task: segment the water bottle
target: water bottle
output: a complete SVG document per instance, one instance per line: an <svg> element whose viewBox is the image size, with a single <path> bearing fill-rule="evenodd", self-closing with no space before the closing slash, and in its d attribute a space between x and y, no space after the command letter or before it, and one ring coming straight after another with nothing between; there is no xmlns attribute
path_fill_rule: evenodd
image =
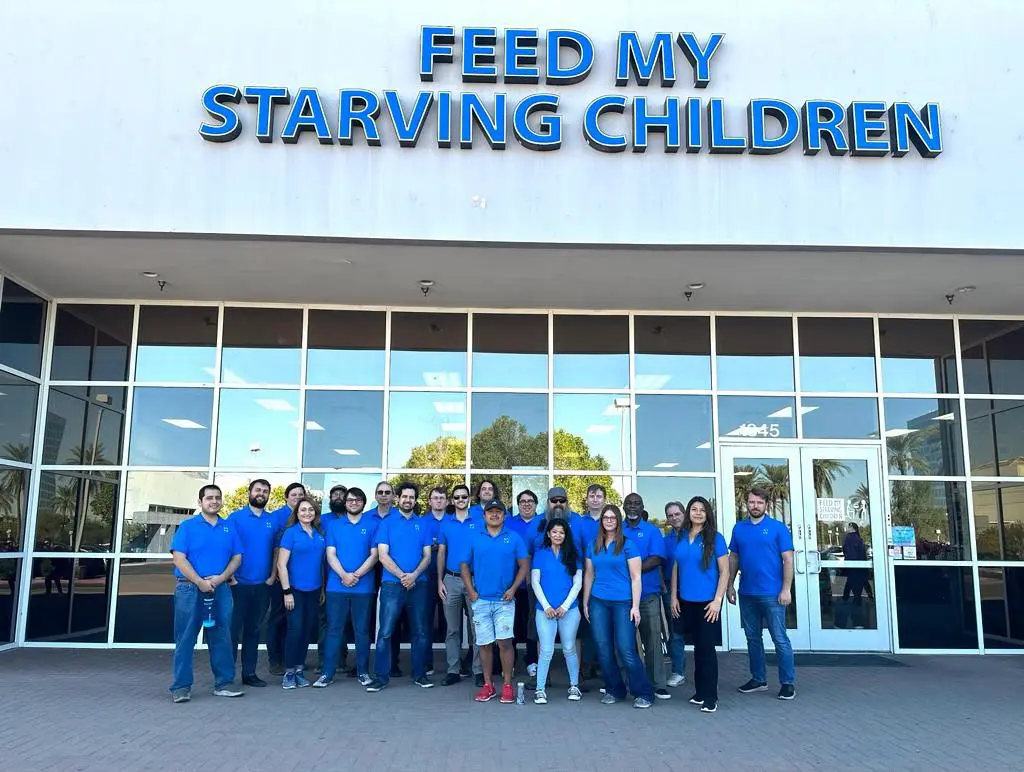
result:
<svg viewBox="0 0 1024 772"><path fill-rule="evenodd" d="M518 682L517 686L516 705L525 705L526 702L525 697L525 686L524 682Z"/></svg>
<svg viewBox="0 0 1024 772"><path fill-rule="evenodd" d="M208 628L214 627L216 623L214 616L214 593L203 593L203 600L205 615L203 622L203 627Z"/></svg>

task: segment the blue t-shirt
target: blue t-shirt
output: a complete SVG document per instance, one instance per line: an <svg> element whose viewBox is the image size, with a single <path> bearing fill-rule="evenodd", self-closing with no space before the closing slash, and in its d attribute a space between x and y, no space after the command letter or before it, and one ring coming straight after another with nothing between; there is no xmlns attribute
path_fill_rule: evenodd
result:
<svg viewBox="0 0 1024 772"><path fill-rule="evenodd" d="M230 520L218 517L216 522L212 525L208 523L202 514L198 514L181 522L173 536L170 551L183 553L200 577L214 576L223 572L234 555L244 554L244 548L235 526ZM180 578L185 577L176 567L173 574Z"/></svg>
<svg viewBox="0 0 1024 772"><path fill-rule="evenodd" d="M664 536L665 560L663 564L663 575L666 588L670 588L672 573L675 562L675 554L676 548L679 542L679 535L675 529L670 529L668 533Z"/></svg>
<svg viewBox="0 0 1024 772"><path fill-rule="evenodd" d="M717 559L728 554L726 543L723 535L716 532L714 557L706 570L703 565L704 540L701 534L691 542L688 533L683 534L675 549L673 559L679 568L679 596L682 600L694 602L705 602L714 599L720 576Z"/></svg>
<svg viewBox="0 0 1024 772"><path fill-rule="evenodd" d="M357 523L352 523L347 516L338 518L331 522L327 528L326 541L327 547L335 549L337 558L346 572L354 572L363 564L370 555L372 549L376 549L376 521L363 515ZM371 594L374 590L374 571L367 572L353 587L346 587L336 572L328 566L326 591L353 594Z"/></svg>
<svg viewBox="0 0 1024 772"><path fill-rule="evenodd" d="M634 528L626 522L623 523L623 532L627 539L634 541L642 561L654 556L664 559L664 538L660 530L654 525L641 519ZM643 571L641 579L641 597L645 598L661 594L661 564L657 567Z"/></svg>
<svg viewBox="0 0 1024 772"><path fill-rule="evenodd" d="M493 601L501 600L502 596L512 585L518 570L518 560L530 557L528 550L522 539L506 526L496 535L492 536L486 528L480 529L471 542L465 562L469 563L473 574L473 585L482 599Z"/></svg>
<svg viewBox="0 0 1024 772"><path fill-rule="evenodd" d="M641 557L635 544L627 538L621 551L616 555L613 550L603 548L596 553L593 544L587 545L586 558L592 561L594 576L591 591L591 596L610 601L632 601L630 575L627 560Z"/></svg>
<svg viewBox="0 0 1024 772"><path fill-rule="evenodd" d="M280 548L289 550L288 571L289 586L300 591L313 591L321 588L323 580L323 569L326 541L322 533L314 529L311 535L307 535L300 523L295 523L283 532L280 541Z"/></svg>
<svg viewBox="0 0 1024 772"><path fill-rule="evenodd" d="M446 545L446 561L445 570L459 574L461 562L465 561L472 538L484 527L481 521L469 516L461 523L454 514L447 517L442 523L439 535L440 543Z"/></svg>
<svg viewBox="0 0 1024 772"><path fill-rule="evenodd" d="M236 528L244 550L244 557L235 577L240 584L253 585L264 583L271 574L274 548L277 540L280 527L279 518L271 512L264 511L257 515L248 505L230 514L228 518Z"/></svg>
<svg viewBox="0 0 1024 772"><path fill-rule="evenodd" d="M403 572L408 573L415 571L423 557L423 549L431 545L431 538L428 527L418 516L406 517L400 514L396 515L392 514L379 521L376 536L378 546L387 545L390 558L394 561ZM400 582L399 578L385 568L382 577L383 582ZM428 581L428 572L424 571L417 579L417 583Z"/></svg>
<svg viewBox="0 0 1024 772"><path fill-rule="evenodd" d="M766 516L755 526L748 517L734 526L729 549L739 557L740 582L739 589L740 594L755 596L776 596L782 591L783 575L782 552L794 551L792 536L787 526L782 522Z"/></svg>
<svg viewBox="0 0 1024 772"><path fill-rule="evenodd" d="M540 585L550 606L556 608L562 605L568 596L572 586L575 572L570 573L563 562L560 555L555 555L552 547L539 549L533 557L532 570L540 571ZM575 608L579 603L577 594L569 608ZM535 609L543 611L543 607L538 599Z"/></svg>

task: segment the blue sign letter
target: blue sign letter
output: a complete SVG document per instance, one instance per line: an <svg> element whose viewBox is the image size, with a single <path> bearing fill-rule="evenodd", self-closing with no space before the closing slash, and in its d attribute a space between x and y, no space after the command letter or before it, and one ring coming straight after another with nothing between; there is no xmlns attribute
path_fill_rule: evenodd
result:
<svg viewBox="0 0 1024 772"><path fill-rule="evenodd" d="M755 99L748 104L748 134L750 138L750 152L754 154L767 155L781 152L794 143L799 131L799 116L795 108L785 101L773 99ZM769 116L777 120L781 128L781 135L769 139L766 129L766 118Z"/></svg>
<svg viewBox="0 0 1024 772"><path fill-rule="evenodd" d="M384 93L386 104L400 147L415 147L425 124L434 98L433 92L425 91L418 92L416 102L412 110L412 115L406 119L397 91L387 89Z"/></svg>
<svg viewBox="0 0 1024 772"><path fill-rule="evenodd" d="M422 26L421 31L420 68L420 79L424 82L432 82L434 75L434 62L451 64L453 60L454 28L450 26Z"/></svg>
<svg viewBox="0 0 1024 772"><path fill-rule="evenodd" d="M507 142L507 134L506 95L502 93L494 94L495 115L492 120L481 99L476 93L466 92L461 95L461 117L460 148L470 150L473 146L473 123L477 124L483 132L485 138L492 150L505 150Z"/></svg>
<svg viewBox="0 0 1024 772"><path fill-rule="evenodd" d="M496 30L492 27L482 27L480 28L464 28L463 33L463 53L462 78L463 82L482 83L495 83L497 79L497 70L495 63Z"/></svg>
<svg viewBox="0 0 1024 772"><path fill-rule="evenodd" d="M537 151L558 150L561 145L562 119L557 113L559 97L553 94L532 94L518 103L514 111L513 122L514 135L523 147ZM535 130L529 126L529 119L533 113L548 113L552 115L542 115L539 120L540 130Z"/></svg>
<svg viewBox="0 0 1024 772"><path fill-rule="evenodd" d="M359 123L362 129L368 145L378 147L382 144L376 122L380 109L380 101L376 94L372 91L360 89L346 89L339 92L339 133L338 138L341 145L351 146L354 140L353 129L355 123Z"/></svg>
<svg viewBox="0 0 1024 772"><path fill-rule="evenodd" d="M890 149L894 157L901 157L908 154L911 143L923 158L934 158L942 152L942 147L939 112L939 105L935 103L927 103L918 115L909 103L899 101L889 108Z"/></svg>
<svg viewBox="0 0 1024 772"><path fill-rule="evenodd" d="M746 139L741 137L730 137L725 134L724 117L724 103L722 98L715 98L709 99L708 118L710 141L709 151L714 154L742 154L746 148Z"/></svg>
<svg viewBox="0 0 1024 772"><path fill-rule="evenodd" d="M606 95L593 100L588 106L585 113L583 125L583 136L590 146L599 151L611 153L623 152L627 145L626 137L606 134L600 127L599 120L604 113L613 113L620 114L624 113L627 98L617 95Z"/></svg>
<svg viewBox="0 0 1024 772"><path fill-rule="evenodd" d="M670 87L675 84L676 76L674 55L671 34L662 32L656 33L649 52L645 53L642 45L636 32L619 32L615 82L617 86L624 86L628 84L631 71L638 85L645 86L649 84L655 68L660 62L661 72L661 87Z"/></svg>
<svg viewBox="0 0 1024 772"><path fill-rule="evenodd" d="M320 144L334 144L328 124L324 107L317 90L313 88L301 88L296 95L294 103L282 131L282 142L289 144L297 143L300 133L307 130L314 130Z"/></svg>
<svg viewBox="0 0 1024 772"><path fill-rule="evenodd" d="M705 88L710 82L710 61L720 46L724 38L724 33L715 33L710 36L707 46L702 48L694 33L680 33L677 37L677 42L680 48L690 63L694 73L694 87L699 88Z"/></svg>
<svg viewBox="0 0 1024 772"><path fill-rule="evenodd" d="M882 136L886 129L886 124L882 117L886 111L885 102L852 102L849 107L847 113L848 132L851 145L851 156L871 156L878 157L886 155L889 151L889 142Z"/></svg>
<svg viewBox="0 0 1024 772"><path fill-rule="evenodd" d="M802 107L803 121L803 138L804 154L814 156L822 149L822 141L828 148L829 154L833 156L844 156L850 149L841 125L845 119L845 108L837 102L828 100L808 100Z"/></svg>
<svg viewBox="0 0 1024 772"><path fill-rule="evenodd" d="M274 137L273 128L274 123L273 112L275 104L287 104L290 100L289 89L282 87L245 87L244 92L245 99L248 103L257 105L257 121L256 136L257 140L263 143L272 143Z"/></svg>
<svg viewBox="0 0 1024 772"><path fill-rule="evenodd" d="M588 76L594 63L595 53L594 45L590 38L580 32L569 30L552 30L547 33L546 67L545 83L551 85L572 85L580 82ZM571 66L563 68L560 62L560 51L563 46L572 49L578 57L578 62Z"/></svg>
<svg viewBox="0 0 1024 772"><path fill-rule="evenodd" d="M199 132L203 139L213 142L228 142L237 138L242 130L242 124L235 111L224 102L238 104L241 98L241 93L237 86L227 85L214 85L205 91L202 99L204 108L214 118L218 119L221 123L214 125L205 123L201 124Z"/></svg>
<svg viewBox="0 0 1024 772"><path fill-rule="evenodd" d="M665 111L663 115L652 115L647 111L648 101L647 97L638 97L634 99L632 108L633 114L633 153L643 153L647 150L649 132L659 132L665 134L665 153L676 153L680 147L680 98L673 96L665 98Z"/></svg>
<svg viewBox="0 0 1024 772"><path fill-rule="evenodd" d="M703 137L702 106L700 98L694 97L687 98L687 105L685 122L686 124L686 153L698 153L702 149L703 143Z"/></svg>
<svg viewBox="0 0 1024 772"><path fill-rule="evenodd" d="M504 82L520 84L538 84L540 79L537 50L539 43L538 33L537 29L507 29L505 33L504 68Z"/></svg>

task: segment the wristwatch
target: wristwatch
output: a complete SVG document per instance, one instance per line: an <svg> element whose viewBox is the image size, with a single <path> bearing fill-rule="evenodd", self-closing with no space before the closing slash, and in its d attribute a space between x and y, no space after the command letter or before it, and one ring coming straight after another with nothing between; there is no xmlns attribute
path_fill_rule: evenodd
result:
<svg viewBox="0 0 1024 772"><path fill-rule="evenodd" d="M293 594L293 590L289 587L290 588L282 588L282 594L285 595L291 595Z"/></svg>

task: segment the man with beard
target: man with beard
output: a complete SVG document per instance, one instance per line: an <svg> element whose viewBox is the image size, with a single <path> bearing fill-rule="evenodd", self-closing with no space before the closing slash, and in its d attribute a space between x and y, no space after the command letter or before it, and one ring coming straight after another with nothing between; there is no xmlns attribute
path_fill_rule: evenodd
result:
<svg viewBox="0 0 1024 772"><path fill-rule="evenodd" d="M228 517L237 532L243 548L243 561L234 575L235 582L231 587L233 606L231 632L233 657L237 657L241 646L241 679L243 684L262 688L267 683L256 674L261 623L268 609L270 588L277 580L274 556L276 541L280 528L279 519L265 509L272 488L267 480L258 479L251 482L248 491L248 504L232 513Z"/></svg>
<svg viewBox="0 0 1024 772"><path fill-rule="evenodd" d="M440 530L437 569L437 592L444 605L447 631L445 640L447 673L441 685L449 686L458 683L462 676L474 675L478 687L483 686L483 677L479 658L479 650L473 641L472 610L466 594L460 571L462 558L476 532L483 527L482 523L469 515L470 490L465 484L459 484L452 487L451 498L455 511L443 522ZM469 650L460 666L461 636L463 613L469 618Z"/></svg>
<svg viewBox="0 0 1024 772"><path fill-rule="evenodd" d="M321 515L321 528L326 538L331 524L347 515L346 498L348 490L344 485L336 484L329 490L328 511ZM336 664L336 668L346 672L346 661L349 643L355 639L351 619L347 617L340 636L339 655L339 660ZM325 660L323 653L326 649L327 623L327 603L325 594L325 601L322 605L318 623L318 659L322 666ZM330 567L325 563L325 574L324 585L326 588L330 577ZM349 677L356 677L356 667L348 671ZM365 493L363 505L365 506Z"/></svg>
<svg viewBox="0 0 1024 772"><path fill-rule="evenodd" d="M270 606L266 628L266 638L268 657L270 661L270 674L275 675L283 675L285 671L283 662L285 650L286 616L284 600L276 570L278 541L296 505L307 494L302 483L292 482L285 490L285 504L269 514L275 519L275 540L273 558L274 565L270 593ZM269 484L267 484L267 499L269 499Z"/></svg>
<svg viewBox="0 0 1024 772"><path fill-rule="evenodd" d="M428 574L431 580L436 576L441 527L447 515L448 499L447 491L442 487L433 487L428 494L429 509L422 517L431 538L432 556ZM446 623L443 603L439 593L435 589L432 582L427 595L427 630L431 646L436 642L444 642L446 638ZM427 676L435 675L432 661L428 668Z"/></svg>

